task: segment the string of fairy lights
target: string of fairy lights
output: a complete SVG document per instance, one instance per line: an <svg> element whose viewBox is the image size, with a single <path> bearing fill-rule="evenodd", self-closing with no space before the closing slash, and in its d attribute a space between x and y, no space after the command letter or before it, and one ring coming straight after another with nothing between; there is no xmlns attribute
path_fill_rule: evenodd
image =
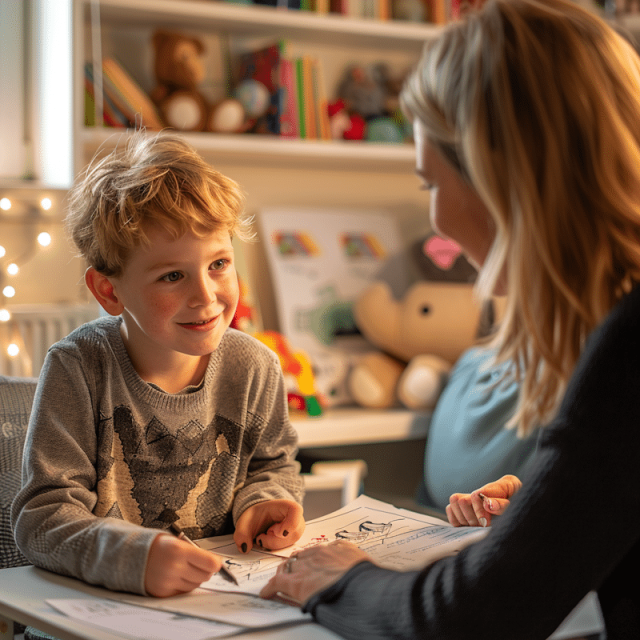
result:
<svg viewBox="0 0 640 640"><path fill-rule="evenodd" d="M40 251L50 246L53 240L48 230L52 224L59 194L47 194L37 189L28 189L10 190L4 194L0 188L0 328L10 326L12 317L10 304L18 292L20 269ZM5 330L0 332L2 338L0 347L9 357L18 357L23 347L21 336L15 332ZM22 235L21 242L16 241L16 234L9 234L5 231L11 226L18 229Z"/></svg>

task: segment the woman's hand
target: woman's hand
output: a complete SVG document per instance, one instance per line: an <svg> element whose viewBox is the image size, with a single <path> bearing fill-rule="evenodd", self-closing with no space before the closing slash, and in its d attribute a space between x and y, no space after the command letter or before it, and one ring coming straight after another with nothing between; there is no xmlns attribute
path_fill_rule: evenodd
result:
<svg viewBox="0 0 640 640"><path fill-rule="evenodd" d="M338 540L328 544L323 544L303 550L292 556L284 563L279 566L276 574L263 588L259 596L268 599L280 594L302 605L316 593L325 589L339 580L351 567L365 560L370 560L369 555L350 542Z"/></svg>
<svg viewBox="0 0 640 640"><path fill-rule="evenodd" d="M242 513L238 520L233 538L240 552L245 553L252 549L254 543L267 550L278 550L291 545L299 539L304 531L305 525L302 506L292 500L269 500L251 506Z"/></svg>
<svg viewBox="0 0 640 640"><path fill-rule="evenodd" d="M167 534L159 534L154 540L150 548L146 566L144 587L147 593L153 596L164 597L185 593L191 591L207 580L221 568L222 559L209 551L201 549L194 545Z"/></svg>
<svg viewBox="0 0 640 640"><path fill-rule="evenodd" d="M450 502L445 509L449 522L454 526L489 526L493 516L502 514L509 504L509 500L521 487L523 483L514 475L505 475L497 481L485 485L469 494L455 493L450 498Z"/></svg>

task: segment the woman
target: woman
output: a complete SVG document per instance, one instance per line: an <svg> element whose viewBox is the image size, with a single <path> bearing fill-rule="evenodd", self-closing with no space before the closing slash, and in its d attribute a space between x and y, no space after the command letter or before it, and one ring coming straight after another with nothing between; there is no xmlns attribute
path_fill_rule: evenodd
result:
<svg viewBox="0 0 640 640"><path fill-rule="evenodd" d="M420 571L400 573L376 567L365 553L344 542L305 550L284 566L263 591L264 598L280 592L301 602L317 621L347 638L547 638L588 591L597 590L609 638L640 637L640 598L637 575L640 564L640 78L640 60L631 46L596 16L568 0L491 0L484 6L427 43L424 56L403 91L403 103L414 122L418 175L431 194L432 226L460 243L480 268L478 292L484 299L495 293L506 293L506 313L493 342L499 361L513 361L522 390L512 423L525 436L535 424L545 424L535 463L521 482L511 477L483 488L485 505L477 492L454 500L449 512L453 524L477 523L511 503L483 540Z"/></svg>

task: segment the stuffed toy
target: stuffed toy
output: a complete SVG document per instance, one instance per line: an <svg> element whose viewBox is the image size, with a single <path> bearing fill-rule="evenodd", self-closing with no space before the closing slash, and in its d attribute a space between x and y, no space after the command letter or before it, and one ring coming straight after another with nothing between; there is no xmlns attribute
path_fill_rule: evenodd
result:
<svg viewBox="0 0 640 640"><path fill-rule="evenodd" d="M430 276L411 285L400 300L395 299L388 284L382 281L373 282L356 300L353 310L355 321L362 334L379 350L366 355L350 372L347 382L350 394L358 405L373 408L388 408L400 404L412 409L432 409L446 384L450 370L460 355L474 343L480 328L484 310L472 291L475 271L462 255L459 246L451 241L432 235L422 244L424 257L430 268Z"/></svg>
<svg viewBox="0 0 640 640"><path fill-rule="evenodd" d="M154 69L157 85L151 94L152 99L158 107L165 122L169 126L182 131L203 131L207 126L210 108L202 93L198 89L198 85L203 81L205 73L202 57L204 50L203 42L198 38L171 31L157 30L153 35L154 59Z"/></svg>
<svg viewBox="0 0 640 640"><path fill-rule="evenodd" d="M399 76L393 74L385 63L375 63L368 65L352 64L346 68L337 88L338 99L329 104L329 114L333 139L341 137L351 140L360 140L365 139L372 142L385 142L400 143L406 139L406 121L400 110L398 96L406 73ZM333 130L338 128L339 133Z"/></svg>

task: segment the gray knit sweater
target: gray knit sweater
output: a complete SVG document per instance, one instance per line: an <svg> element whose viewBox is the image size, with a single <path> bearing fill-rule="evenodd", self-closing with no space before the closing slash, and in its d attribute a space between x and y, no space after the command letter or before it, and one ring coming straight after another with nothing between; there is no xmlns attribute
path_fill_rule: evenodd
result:
<svg viewBox="0 0 640 640"><path fill-rule="evenodd" d="M234 524L246 508L263 500L278 499L302 500L302 483L295 457L297 438L289 421L283 376L276 355L254 338L229 328L217 350L212 353L202 384L171 395L143 381L134 370L120 335L120 317L99 318L79 328L49 350L39 381L24 451L21 489L12 506L12 523L17 544L30 563L115 590L144 593L144 575L148 550L159 530L176 521L193 539L232 532Z"/></svg>

